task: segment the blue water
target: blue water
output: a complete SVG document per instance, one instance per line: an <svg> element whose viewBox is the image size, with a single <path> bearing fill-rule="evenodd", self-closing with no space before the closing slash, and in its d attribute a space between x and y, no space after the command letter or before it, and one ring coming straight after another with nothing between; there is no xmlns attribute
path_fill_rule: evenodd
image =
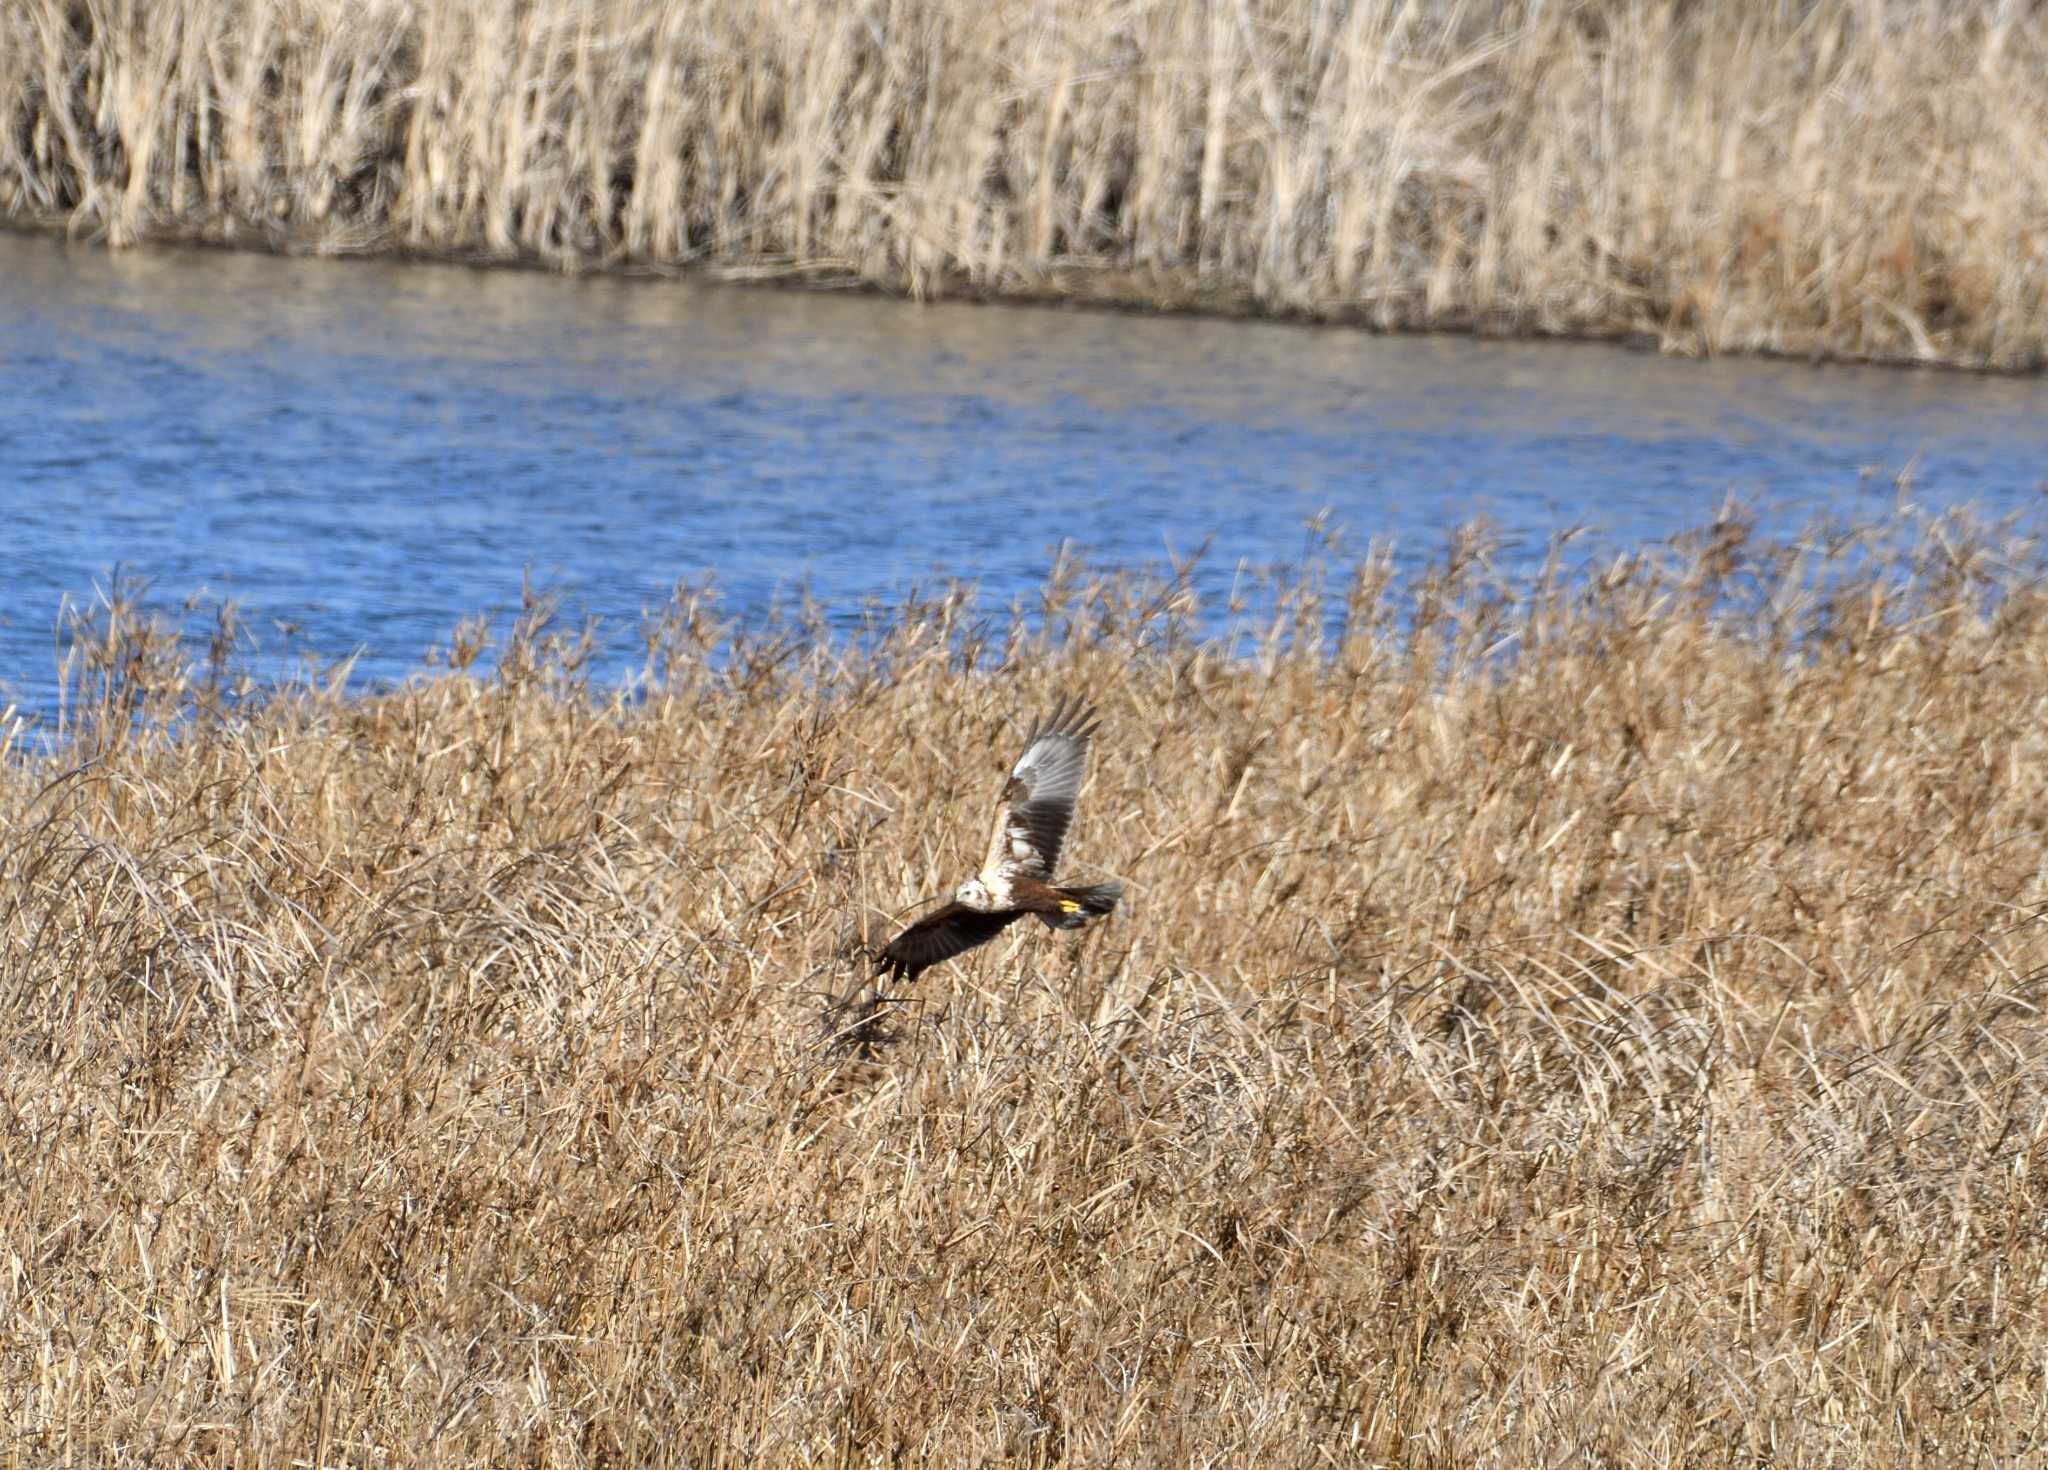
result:
<svg viewBox="0 0 2048 1470"><path fill-rule="evenodd" d="M158 605L235 598L264 659L359 654L358 683L402 678L468 614L507 615L528 577L574 616L598 615L630 663L638 617L679 581L714 574L728 610L746 615L804 584L848 625L865 603L952 576L973 580L992 607L1037 591L1063 542L1097 566L1154 565L1211 539L1200 586L1219 596L1239 566L1298 560L1309 519L1325 509L1353 548L1388 539L1411 566L1439 552L1451 527L1484 513L1506 537L1508 560L1540 557L1552 534L1582 523L1616 544L1655 540L1706 523L1731 492L1787 523L1819 513L1883 516L1898 498L1893 477L1910 464L1913 502L2033 516L2048 477L2048 383L1756 361L1683 362L1613 347L1374 337L1353 331L972 306L922 307L874 298L378 263L299 261L201 251L121 253L0 234L0 696L41 712L54 698L56 614L119 570L147 578Z"/></svg>

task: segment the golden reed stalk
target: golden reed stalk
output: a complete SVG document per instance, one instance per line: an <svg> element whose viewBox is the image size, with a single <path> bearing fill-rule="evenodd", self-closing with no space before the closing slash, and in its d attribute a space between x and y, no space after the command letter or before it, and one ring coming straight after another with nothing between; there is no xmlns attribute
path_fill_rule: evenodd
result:
<svg viewBox="0 0 2048 1470"><path fill-rule="evenodd" d="M1193 641L1186 587L1060 573L1035 627L981 624L959 596L904 608L864 653L791 629L732 640L694 593L649 617L646 683L630 698L586 687L588 643L532 615L482 674L470 629L442 671L397 692L346 697L314 684L260 700L116 600L77 630L58 747L0 761L0 1423L20 1464L801 1464L1891 1466L2027 1463L2048 1430L2048 1039L2042 1021L2048 603L2035 550L1944 523L1916 538L1759 545L1722 525L1676 559L1503 584L1474 538L1400 598L1379 561L1341 598L1310 577L1281 586L1267 634L1233 659ZM864 977L855 947L973 862L1004 758L1033 716L1070 691L1098 700L1105 724L1074 835L1075 875L1126 882L1118 916L1076 938L1028 927L925 976L872 1059L832 1044L830 1004Z"/></svg>
<svg viewBox="0 0 2048 1470"><path fill-rule="evenodd" d="M1294 315L1388 328L1646 336L1685 352L1762 350L2012 368L2041 364L2048 327L2048 11L2006 0L1822 0L1752 4L1234 0L1067 4L1034 0L0 0L0 213L122 242L181 236L331 252L397 251L585 267L700 265L730 275L853 279L923 296L959 291Z"/></svg>

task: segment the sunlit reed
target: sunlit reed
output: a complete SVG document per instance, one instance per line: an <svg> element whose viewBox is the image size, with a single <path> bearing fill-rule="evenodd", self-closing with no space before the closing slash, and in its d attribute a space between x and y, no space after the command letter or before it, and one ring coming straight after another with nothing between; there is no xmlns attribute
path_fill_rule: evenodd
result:
<svg viewBox="0 0 2048 1470"><path fill-rule="evenodd" d="M2044 822L2048 617L2036 550L2011 535L1947 523L1770 545L1725 522L1672 551L1503 578L1483 536L1465 536L1424 580L1296 576L1236 659L1202 643L1186 585L1062 568L1028 624L986 623L960 594L903 608L864 652L791 626L733 630L701 588L650 614L634 688L591 688L589 639L537 608L489 648L475 626L402 692L258 691L235 675L236 628L190 652L117 592L78 617L57 746L15 737L0 771L0 1312L0 1419L22 1464L1028 1464L1885 1466L2024 1463L2048 1430ZM1079 938L1019 928L898 997L872 1057L834 1043L832 1024L894 916L962 870L1017 734L1063 691L1096 699L1105 723L1076 831L1077 877L1122 879L1126 906Z"/></svg>
<svg viewBox="0 0 2048 1470"><path fill-rule="evenodd" d="M2048 11L1999 1L1816 0L1816 4L1546 3L1025 3L585 0L166 0L159 4L0 0L0 210L118 243L169 235L340 252L391 250L584 267L629 264L870 282L922 296L967 292L1285 313L1388 327L1646 336L1683 351L1769 350L2010 367L2040 364L2048 328Z"/></svg>

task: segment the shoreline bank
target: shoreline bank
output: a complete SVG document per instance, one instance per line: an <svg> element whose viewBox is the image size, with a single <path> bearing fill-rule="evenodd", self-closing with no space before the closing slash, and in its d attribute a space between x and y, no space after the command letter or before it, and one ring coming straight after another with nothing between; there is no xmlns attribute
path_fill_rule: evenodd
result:
<svg viewBox="0 0 2048 1470"><path fill-rule="evenodd" d="M166 229L120 247L109 247L103 232L81 237L63 219L0 217L0 232L94 249L219 251L268 255L282 260L385 263L486 272L508 271L582 279L595 277L651 287L684 282L735 288L855 295L915 304L1009 307L1042 311L1254 323L1312 331L1353 331L1375 336L1536 343L1609 348L1703 361L1724 357L1825 367L1863 367L1904 372L1926 371L1992 378L2033 379L2048 373L2048 358L2014 365L1967 363L1902 355L1860 356L1810 349L1755 347L1723 353L1688 350L1646 329L1622 328L1545 332L1518 330L1510 323L1442 322L1425 326L1378 326L1357 309L1323 315L1263 309L1248 292L1234 295L1204 291L1192 283L1154 283L1159 293L1148 298L1136 285L1124 289L1117 272L1103 270L1100 282L1078 267L1062 282L1007 290L960 281L936 295L916 299L887 284L822 266L626 263L565 265L532 255L499 257L478 253L440 252L403 247L342 252L327 248L318 237L220 238L201 231Z"/></svg>
<svg viewBox="0 0 2048 1470"><path fill-rule="evenodd" d="M1395 331L1656 343L1662 350L2033 372L2048 360L2048 167L2030 141L2048 133L2048 84L2025 59L2048 48L2048 16L1845 4L1739 18L1689 7L1503 5L1486 15L1381 5L1314 20L1289 9L965 12L928 0L852 15L642 3L386 6L374 16L323 0L286 25L272 0L212 0L114 15L81 6L0 7L1 215L119 246L165 240L278 250L865 287L900 295L1245 317Z"/></svg>

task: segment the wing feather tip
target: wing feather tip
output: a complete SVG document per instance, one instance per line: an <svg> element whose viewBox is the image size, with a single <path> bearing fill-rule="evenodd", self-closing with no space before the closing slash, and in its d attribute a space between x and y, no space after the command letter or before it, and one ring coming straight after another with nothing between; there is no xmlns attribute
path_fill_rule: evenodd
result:
<svg viewBox="0 0 2048 1470"><path fill-rule="evenodd" d="M1086 744L1101 728L1098 709L1079 695L1060 694L1050 713L1042 712L1036 716L1024 741L1027 752L1040 738L1065 737Z"/></svg>

